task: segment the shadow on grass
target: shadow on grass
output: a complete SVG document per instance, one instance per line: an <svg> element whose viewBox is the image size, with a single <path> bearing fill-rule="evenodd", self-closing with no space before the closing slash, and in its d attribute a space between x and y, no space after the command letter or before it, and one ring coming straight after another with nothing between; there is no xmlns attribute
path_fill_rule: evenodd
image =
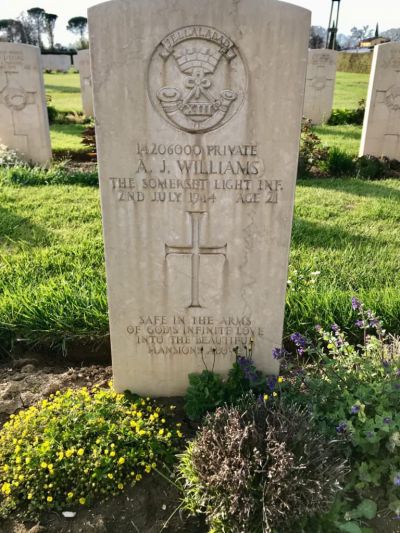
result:
<svg viewBox="0 0 400 533"><path fill-rule="evenodd" d="M28 218L17 215L13 213L8 209L0 206L0 245L8 245L26 243L35 246L49 245L51 241L49 234L44 228L31 222Z"/></svg>
<svg viewBox="0 0 400 533"><path fill-rule="evenodd" d="M46 88L47 91L53 91L56 93L79 93L81 92L79 87L65 86L58 85L46 84L45 88Z"/></svg>
<svg viewBox="0 0 400 533"><path fill-rule="evenodd" d="M326 224L313 222L297 216L295 216L293 222L291 247L304 246L312 248L337 249L337 250L349 248L350 246L354 248L359 247L384 245L386 241L369 236L361 235L354 233L335 226L330 226Z"/></svg>
<svg viewBox="0 0 400 533"><path fill-rule="evenodd" d="M332 137L336 137L345 138L345 137L356 140L361 140L361 129L354 129L353 130L354 126L349 126L348 128L341 126L332 126L326 125L328 126L318 126L314 128L316 133L319 135L323 134Z"/></svg>
<svg viewBox="0 0 400 533"><path fill-rule="evenodd" d="M315 188L313 187L326 189L334 192L338 191L359 196L367 197L386 198L400 202L400 190L390 187L379 181L370 181L353 178L346 178L348 179L304 180L299 180L298 184L304 187Z"/></svg>

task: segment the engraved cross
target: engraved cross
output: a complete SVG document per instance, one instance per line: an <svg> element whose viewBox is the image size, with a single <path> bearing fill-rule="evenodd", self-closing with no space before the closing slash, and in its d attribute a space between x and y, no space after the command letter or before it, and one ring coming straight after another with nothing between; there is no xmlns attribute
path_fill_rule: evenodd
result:
<svg viewBox="0 0 400 533"><path fill-rule="evenodd" d="M202 246L200 243L200 234L202 217L205 212L194 212L188 211L191 223L191 243L188 245L171 245L165 244L165 257L171 254L184 255L191 255L191 304L187 307L194 308L201 308L199 297L200 265L200 255L223 255L226 259L227 244L220 246Z"/></svg>

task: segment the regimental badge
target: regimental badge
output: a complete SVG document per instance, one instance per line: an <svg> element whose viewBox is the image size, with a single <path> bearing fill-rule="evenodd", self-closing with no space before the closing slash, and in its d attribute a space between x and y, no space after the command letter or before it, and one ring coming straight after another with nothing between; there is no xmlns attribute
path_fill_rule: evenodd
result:
<svg viewBox="0 0 400 533"><path fill-rule="evenodd" d="M190 26L176 30L166 36L157 47L150 60L148 84L150 98L154 106L164 119L179 129L193 133L199 133L213 130L223 125L234 116L241 106L245 98L247 86L247 75L245 65L237 47L224 33L207 26Z"/></svg>

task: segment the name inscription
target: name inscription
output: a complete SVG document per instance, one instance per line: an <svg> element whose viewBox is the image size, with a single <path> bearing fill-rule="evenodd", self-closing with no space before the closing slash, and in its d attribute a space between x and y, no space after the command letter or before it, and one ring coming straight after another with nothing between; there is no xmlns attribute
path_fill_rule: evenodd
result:
<svg viewBox="0 0 400 533"><path fill-rule="evenodd" d="M139 204L146 201L157 202L185 203L194 206L204 204L211 205L219 200L222 194L233 194L235 203L250 204L277 204L279 199L279 192L283 190L282 180L264 178L265 171L263 160L259 158L256 144L233 145L193 145L146 143L138 143L136 147L135 171L132 176L116 177L109 177L111 191L119 202L134 202Z"/></svg>

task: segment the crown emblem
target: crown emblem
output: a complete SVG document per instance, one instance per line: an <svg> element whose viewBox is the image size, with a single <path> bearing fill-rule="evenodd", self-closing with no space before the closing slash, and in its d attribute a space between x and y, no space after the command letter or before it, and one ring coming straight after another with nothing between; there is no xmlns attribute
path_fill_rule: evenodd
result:
<svg viewBox="0 0 400 533"><path fill-rule="evenodd" d="M231 68L231 62L237 58L237 54L233 47L233 43L223 34L205 27L192 27L177 30L174 34L165 38L162 42L162 48L158 55L164 65L164 70L174 73L178 72L182 75L177 81L178 87L164 86L157 90L155 95L158 102L169 121L180 128L189 131L203 131L215 128L225 120L231 106L238 97L238 91L222 86L231 78L227 75Z"/></svg>

